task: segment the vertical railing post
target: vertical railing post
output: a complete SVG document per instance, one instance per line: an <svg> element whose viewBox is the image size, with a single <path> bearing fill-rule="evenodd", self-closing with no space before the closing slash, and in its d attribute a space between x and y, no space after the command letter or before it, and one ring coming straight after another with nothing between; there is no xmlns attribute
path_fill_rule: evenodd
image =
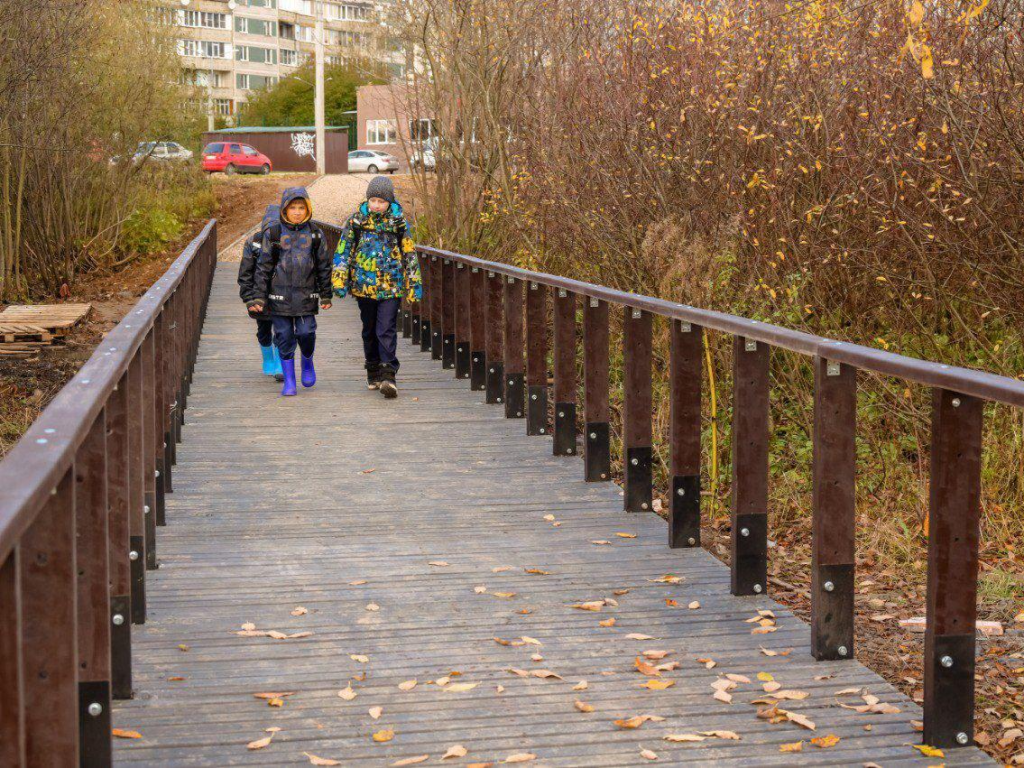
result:
<svg viewBox="0 0 1024 768"><path fill-rule="evenodd" d="M442 332L443 316L444 272L443 261L436 256L431 256L431 288L430 295L431 337L431 358L435 360L442 360L443 354L443 339Z"/></svg>
<svg viewBox="0 0 1024 768"><path fill-rule="evenodd" d="M150 438L153 442L153 450L154 504L152 508L155 512L155 521L157 526L166 526L165 511L164 458L163 438L164 396L163 390L164 324L164 313L160 312L155 319L153 329L151 333L153 349L152 387L153 407L153 431Z"/></svg>
<svg viewBox="0 0 1024 768"><path fill-rule="evenodd" d="M145 401L143 387L143 344L135 353L129 365L127 374L128 390L128 471L130 548L128 553L131 579L130 593L131 607L131 624L144 624L146 619L146 598L145 585L146 555L145 500L144 411Z"/></svg>
<svg viewBox="0 0 1024 768"><path fill-rule="evenodd" d="M403 338L411 338L412 334L412 324L413 320L412 303L408 301L405 297L401 297L402 315L402 324L401 326Z"/></svg>
<svg viewBox="0 0 1024 768"><path fill-rule="evenodd" d="M76 453L74 466L76 535L75 539L77 623L78 721L82 766L109 766L112 759L111 730L110 646L107 459L105 412L101 410Z"/></svg>
<svg viewBox="0 0 1024 768"><path fill-rule="evenodd" d="M507 418L522 418L524 414L525 395L524 390L524 339L523 316L523 283L511 277L506 277L504 283L504 379L505 414Z"/></svg>
<svg viewBox="0 0 1024 768"><path fill-rule="evenodd" d="M815 394L814 407L813 449L811 648L813 656L819 660L854 658L855 492L856 368L820 357L814 357Z"/></svg>
<svg viewBox="0 0 1024 768"><path fill-rule="evenodd" d="M686 321L673 320L671 324L670 394L670 495L670 510L668 530L669 546L675 548L701 546L701 390L703 371L703 329Z"/></svg>
<svg viewBox="0 0 1024 768"><path fill-rule="evenodd" d="M132 698L131 632L130 625L131 575L129 553L131 548L129 471L130 463L128 446L129 416L129 386L127 372L122 377L108 400L106 411L107 437L107 485L109 514L108 521L108 543L110 590L109 616L111 637L111 695L116 699Z"/></svg>
<svg viewBox="0 0 1024 768"><path fill-rule="evenodd" d="M18 559L21 595L21 636L26 766L73 766L79 763L79 738L77 672L77 641L74 467L64 475L38 515L20 540Z"/></svg>
<svg viewBox="0 0 1024 768"><path fill-rule="evenodd" d="M610 459L609 391L609 343L608 304L596 298L587 297L584 308L584 332L583 337L584 359L584 415L586 427L586 438L584 442L585 458L585 479L589 482L607 481L611 478Z"/></svg>
<svg viewBox="0 0 1024 768"><path fill-rule="evenodd" d="M492 272L486 274L487 292L486 329L486 351L487 365L486 388L486 403L491 404L499 404L503 402L504 363L503 338L504 330L503 277Z"/></svg>
<svg viewBox="0 0 1024 768"><path fill-rule="evenodd" d="M956 747L973 743L975 698L975 657L979 552L983 402L977 398L935 388L932 399L932 441L930 477L927 606L924 666L924 742L934 747Z"/></svg>
<svg viewBox="0 0 1024 768"><path fill-rule="evenodd" d="M487 361L486 336L487 286L486 272L478 267L471 267L470 345L471 349L470 376L471 382L471 389L475 391L484 391L486 387Z"/></svg>
<svg viewBox="0 0 1024 768"><path fill-rule="evenodd" d="M455 369L456 316L456 271L455 264L449 259L444 259L442 269L442 334L443 338L442 355L442 368L447 369Z"/></svg>
<svg viewBox="0 0 1024 768"><path fill-rule="evenodd" d="M0 766L25 766L24 699L21 641L21 604L19 577L18 548L16 547L0 564Z"/></svg>
<svg viewBox="0 0 1024 768"><path fill-rule="evenodd" d="M423 288L422 298L418 305L419 309L419 336L413 339L419 346L421 352L430 352L432 327L430 309L434 288L431 256L420 255L420 263Z"/></svg>
<svg viewBox="0 0 1024 768"><path fill-rule="evenodd" d="M624 509L630 512L646 512L651 510L653 497L652 464L652 314L626 306L624 310L623 354L624 358L623 391L623 458L625 469Z"/></svg>
<svg viewBox="0 0 1024 768"><path fill-rule="evenodd" d="M471 370L471 284L472 276L470 270L460 261L455 264L456 319L455 324L455 376L459 379L469 378Z"/></svg>
<svg viewBox="0 0 1024 768"><path fill-rule="evenodd" d="M526 429L528 435L548 435L548 390L547 359L548 345L547 314L547 287L534 282L529 282L526 295L526 348L527 418Z"/></svg>
<svg viewBox="0 0 1024 768"><path fill-rule="evenodd" d="M769 403L769 370L770 350L766 344L736 335L733 346L734 364L734 396L732 434L732 528L731 591L735 596L765 593L767 581L767 534Z"/></svg>
<svg viewBox="0 0 1024 768"><path fill-rule="evenodd" d="M575 455L577 450L576 411L577 392L576 377L576 296L563 289L557 289L553 300L554 396L555 402L553 448L553 455Z"/></svg>
<svg viewBox="0 0 1024 768"><path fill-rule="evenodd" d="M157 495L156 470L156 401L155 362L155 333L152 328L144 339L141 347L143 366L143 443L142 450L144 458L143 474L144 492L144 513L146 544L146 570L153 570L158 568L156 553L156 531L157 521L155 512Z"/></svg>
<svg viewBox="0 0 1024 768"><path fill-rule="evenodd" d="M165 304L163 311L157 316L156 355L158 394L157 427L157 453L158 465L157 472L158 504L160 511L157 521L162 525L166 525L166 494L173 492L172 473L170 455L171 391L172 378L170 328L173 323L169 304Z"/></svg>

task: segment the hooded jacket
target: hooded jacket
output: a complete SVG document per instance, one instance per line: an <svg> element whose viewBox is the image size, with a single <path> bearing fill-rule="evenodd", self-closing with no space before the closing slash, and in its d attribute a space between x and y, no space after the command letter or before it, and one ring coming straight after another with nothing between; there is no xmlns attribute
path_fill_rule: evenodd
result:
<svg viewBox="0 0 1024 768"><path fill-rule="evenodd" d="M267 206L265 213L257 231L247 239L243 248L242 256L238 274L239 295L243 302L249 302L256 299L255 285L256 267L257 261L262 249L263 236L267 229L280 220L280 206L276 204ZM267 314L265 309L263 314Z"/></svg>
<svg viewBox="0 0 1024 768"><path fill-rule="evenodd" d="M334 259L332 283L336 295L343 298L350 290L353 296L383 300L403 297L410 301L419 301L422 295L422 283L419 265L412 240L408 236L406 223L401 205L395 202L383 213L371 213L365 201L346 224L344 237L339 243Z"/></svg>
<svg viewBox="0 0 1024 768"><path fill-rule="evenodd" d="M288 188L283 192L278 222L263 231L260 253L258 257L254 285L255 300L264 300L269 314L294 317L318 314L320 302L331 302L331 261L322 232L312 222L312 205L304 187ZM306 202L308 213L306 220L299 224L290 224L284 216L289 204L299 198ZM278 231L280 236L279 244L275 245L274 236Z"/></svg>

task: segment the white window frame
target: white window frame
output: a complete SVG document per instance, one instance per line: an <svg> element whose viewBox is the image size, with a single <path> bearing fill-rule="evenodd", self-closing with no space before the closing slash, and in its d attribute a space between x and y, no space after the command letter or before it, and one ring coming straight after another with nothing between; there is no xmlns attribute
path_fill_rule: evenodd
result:
<svg viewBox="0 0 1024 768"><path fill-rule="evenodd" d="M367 145L383 145L394 144L397 139L397 128L395 120L383 119L368 120L366 124L367 140Z"/></svg>

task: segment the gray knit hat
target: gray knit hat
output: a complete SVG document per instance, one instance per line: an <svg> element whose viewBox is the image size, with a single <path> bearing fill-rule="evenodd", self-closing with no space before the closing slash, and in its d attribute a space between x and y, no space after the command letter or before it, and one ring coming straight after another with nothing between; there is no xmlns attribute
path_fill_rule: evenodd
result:
<svg viewBox="0 0 1024 768"><path fill-rule="evenodd" d="M395 196L393 183L391 179L385 176L376 176L368 184L366 195L367 199L375 197L383 199L390 203L395 203Z"/></svg>

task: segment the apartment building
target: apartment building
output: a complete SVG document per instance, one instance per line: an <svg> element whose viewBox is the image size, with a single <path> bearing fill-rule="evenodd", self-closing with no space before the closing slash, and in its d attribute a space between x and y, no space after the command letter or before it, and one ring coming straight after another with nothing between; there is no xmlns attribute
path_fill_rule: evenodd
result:
<svg viewBox="0 0 1024 768"><path fill-rule="evenodd" d="M203 95L211 97L215 113L228 118L230 124L252 91L272 84L315 56L315 0L166 0L167 22L175 26L179 53L183 59L186 80L204 91ZM405 56L387 44L386 29L382 23L383 3L372 0L327 0L322 3L325 22L327 63L339 63L348 57L368 56L385 62L396 79L405 76Z"/></svg>

